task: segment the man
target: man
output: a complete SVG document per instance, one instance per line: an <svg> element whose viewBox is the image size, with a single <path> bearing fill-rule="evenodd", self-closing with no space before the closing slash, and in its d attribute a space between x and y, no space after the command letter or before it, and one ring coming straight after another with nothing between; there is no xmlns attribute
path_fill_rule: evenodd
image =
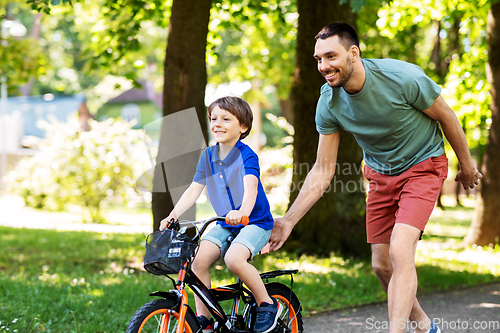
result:
<svg viewBox="0 0 500 333"><path fill-rule="evenodd" d="M365 176L371 182L367 203L367 241L371 243L373 268L388 295L389 333L404 332L408 318L417 323L417 333L441 331L424 312L416 299L417 279L415 264L416 247L437 199L448 170L441 129L452 146L460 163L460 169L455 180L460 181L465 188L474 188L482 177L475 167L463 132L456 116L440 95L441 89L416 66L402 61L387 59L361 59L357 34L349 24L338 22L325 27L317 34L314 55L320 72L328 82L321 89L321 95L317 105L316 124L320 137L315 165L310 171L296 200L282 219L276 219L270 240L271 250L278 250L290 234L294 226L319 199L327 188L334 175L339 145L339 127L353 134L364 152Z"/></svg>

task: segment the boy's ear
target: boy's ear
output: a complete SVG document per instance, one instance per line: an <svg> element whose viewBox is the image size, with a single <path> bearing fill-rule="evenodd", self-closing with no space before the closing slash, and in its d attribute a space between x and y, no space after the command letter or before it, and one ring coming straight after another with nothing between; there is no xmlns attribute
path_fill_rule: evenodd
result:
<svg viewBox="0 0 500 333"><path fill-rule="evenodd" d="M249 128L245 125L241 125L240 133L245 133L248 129Z"/></svg>

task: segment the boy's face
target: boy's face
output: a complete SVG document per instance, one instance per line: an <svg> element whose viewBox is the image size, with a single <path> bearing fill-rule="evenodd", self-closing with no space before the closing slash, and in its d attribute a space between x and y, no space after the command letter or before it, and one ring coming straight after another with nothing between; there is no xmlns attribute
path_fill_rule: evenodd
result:
<svg viewBox="0 0 500 333"><path fill-rule="evenodd" d="M210 129L213 136L218 143L222 145L229 145L234 146L239 139L241 134L247 130L246 126L240 124L239 120L231 113L216 106L212 110L210 118Z"/></svg>

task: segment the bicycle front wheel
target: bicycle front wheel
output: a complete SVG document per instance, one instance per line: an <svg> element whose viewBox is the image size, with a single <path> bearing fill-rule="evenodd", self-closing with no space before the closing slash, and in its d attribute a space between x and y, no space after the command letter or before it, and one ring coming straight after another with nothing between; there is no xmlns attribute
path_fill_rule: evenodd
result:
<svg viewBox="0 0 500 333"><path fill-rule="evenodd" d="M176 311L171 314L169 310L176 306L176 302L164 299L156 299L143 305L133 316L130 321L126 331L128 333L175 333L177 329L178 323L179 313ZM192 312L188 311L186 314L184 326L184 332L189 333L193 333L198 330L199 326L196 318Z"/></svg>

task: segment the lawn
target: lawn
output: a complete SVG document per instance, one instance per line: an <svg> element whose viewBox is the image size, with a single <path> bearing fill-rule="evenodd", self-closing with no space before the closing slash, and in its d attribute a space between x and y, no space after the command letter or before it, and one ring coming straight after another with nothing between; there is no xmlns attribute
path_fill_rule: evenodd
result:
<svg viewBox="0 0 500 333"><path fill-rule="evenodd" d="M171 284L166 277L153 276L143 271L142 264L145 237L141 234L106 234L91 232L76 232L0 227L0 332L124 332L130 317L139 307L150 299L149 292L161 289L171 289ZM451 209L443 212L436 211L419 246L417 261L419 277L419 293L425 293L469 286L500 280L500 249L496 248L460 248L459 243L467 231L472 214L472 209ZM306 315L339 308L382 301L386 298L368 262L332 255L327 259L279 252L255 258L254 263L260 271L287 268L297 268L301 271L295 276L294 290L301 301ZM235 277L219 262L212 270L214 283L220 284L233 282Z"/></svg>

